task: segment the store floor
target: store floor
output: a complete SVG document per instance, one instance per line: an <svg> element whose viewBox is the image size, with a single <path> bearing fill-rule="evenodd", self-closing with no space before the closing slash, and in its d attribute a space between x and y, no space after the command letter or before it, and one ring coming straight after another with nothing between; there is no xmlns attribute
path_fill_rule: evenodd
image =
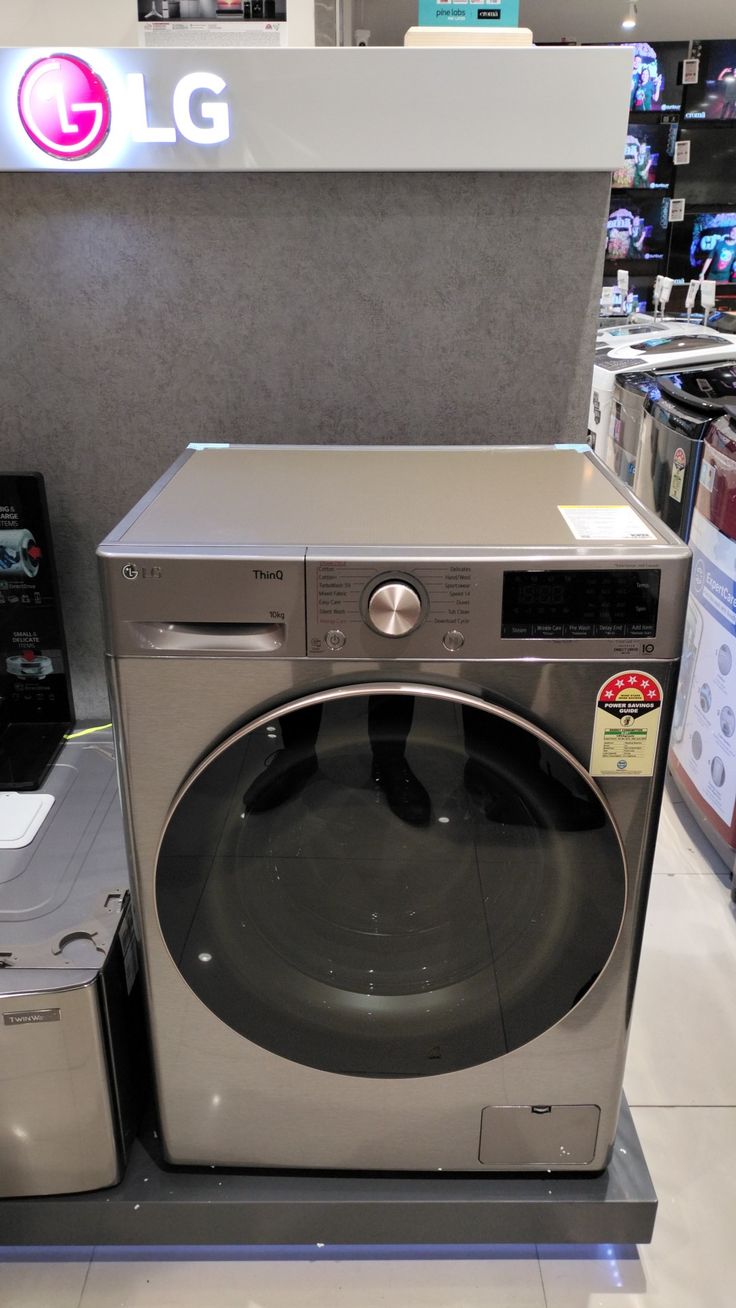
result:
<svg viewBox="0 0 736 1308"><path fill-rule="evenodd" d="M435 1308L734 1308L736 1279L736 914L731 905L729 876L672 792L663 807L626 1078L626 1091L660 1200L653 1243L639 1248L526 1246L403 1251L400 1258L357 1251L298 1251L281 1258L243 1249L169 1250L104 1248L64 1250L0 1250L0 1308L210 1308Z"/></svg>

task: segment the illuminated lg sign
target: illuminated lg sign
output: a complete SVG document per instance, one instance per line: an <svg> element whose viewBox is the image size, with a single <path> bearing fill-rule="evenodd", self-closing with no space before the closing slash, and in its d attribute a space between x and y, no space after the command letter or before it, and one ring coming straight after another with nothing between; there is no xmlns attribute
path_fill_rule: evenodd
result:
<svg viewBox="0 0 736 1308"><path fill-rule="evenodd" d="M226 103L201 100L198 106L199 123L195 122L192 111L193 98L203 91L219 95L225 90L226 84L218 75L199 72L184 75L175 86L172 99L172 112L175 126L154 126L149 123L144 74L132 73L127 75L128 107L128 119L131 138L138 143L176 143L178 133L191 143L204 145L221 143L229 140L230 130L229 108Z"/></svg>
<svg viewBox="0 0 736 1308"><path fill-rule="evenodd" d="M96 152L108 137L114 107L106 85L85 61L69 54L57 54L37 61L24 73L19 86L18 105L21 122L30 139L44 152L58 159L73 161L83 159ZM120 115L131 142L139 144L175 144L180 137L196 145L210 145L228 141L230 134L230 112L226 102L202 99L203 93L220 96L227 86L224 80L215 74L196 72L183 76L174 87L171 106L172 123L156 125L150 121L144 76L140 73L127 73L121 88L121 104L114 103L116 125Z"/></svg>
<svg viewBox="0 0 736 1308"><path fill-rule="evenodd" d="M104 82L83 60L67 55L55 55L38 61L24 73L19 90L19 111L22 123L29 136L40 149L56 158L72 160L82 159L95 152L107 137L111 119L110 99Z"/></svg>

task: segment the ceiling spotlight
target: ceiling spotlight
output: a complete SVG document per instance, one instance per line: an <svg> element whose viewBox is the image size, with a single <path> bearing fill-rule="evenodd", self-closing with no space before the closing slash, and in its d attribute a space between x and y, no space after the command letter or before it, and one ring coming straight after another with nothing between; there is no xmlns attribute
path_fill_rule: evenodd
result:
<svg viewBox="0 0 736 1308"><path fill-rule="evenodd" d="M637 5L635 0L631 0L627 13L622 22L622 27L627 30L630 30L635 28L637 24Z"/></svg>

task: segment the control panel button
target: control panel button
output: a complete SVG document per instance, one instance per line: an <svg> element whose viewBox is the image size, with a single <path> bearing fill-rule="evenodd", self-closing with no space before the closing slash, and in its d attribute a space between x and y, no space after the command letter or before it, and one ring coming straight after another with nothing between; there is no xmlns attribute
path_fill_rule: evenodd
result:
<svg viewBox="0 0 736 1308"><path fill-rule="evenodd" d="M404 581L388 581L380 584L371 594L367 608L367 614L370 625L380 634L390 637L401 637L407 635L419 625L422 615L422 604L418 592Z"/></svg>
<svg viewBox="0 0 736 1308"><path fill-rule="evenodd" d="M325 642L329 649L334 650L341 650L345 645L347 640L345 633L338 629L331 629L326 633Z"/></svg>
<svg viewBox="0 0 736 1308"><path fill-rule="evenodd" d="M462 648L465 640L464 635L459 631L454 629L446 632L442 642L444 647L450 652L454 652Z"/></svg>

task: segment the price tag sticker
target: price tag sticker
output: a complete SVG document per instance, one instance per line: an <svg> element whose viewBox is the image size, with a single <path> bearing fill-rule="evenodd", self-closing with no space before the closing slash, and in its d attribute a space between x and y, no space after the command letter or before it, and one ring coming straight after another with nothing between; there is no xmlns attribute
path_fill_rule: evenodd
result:
<svg viewBox="0 0 736 1308"><path fill-rule="evenodd" d="M685 213L685 198L680 199L674 199L670 200L669 211L669 224L684 221Z"/></svg>
<svg viewBox="0 0 736 1308"><path fill-rule="evenodd" d="M675 165L688 165L691 161L691 141L677 141L675 148L674 161Z"/></svg>

